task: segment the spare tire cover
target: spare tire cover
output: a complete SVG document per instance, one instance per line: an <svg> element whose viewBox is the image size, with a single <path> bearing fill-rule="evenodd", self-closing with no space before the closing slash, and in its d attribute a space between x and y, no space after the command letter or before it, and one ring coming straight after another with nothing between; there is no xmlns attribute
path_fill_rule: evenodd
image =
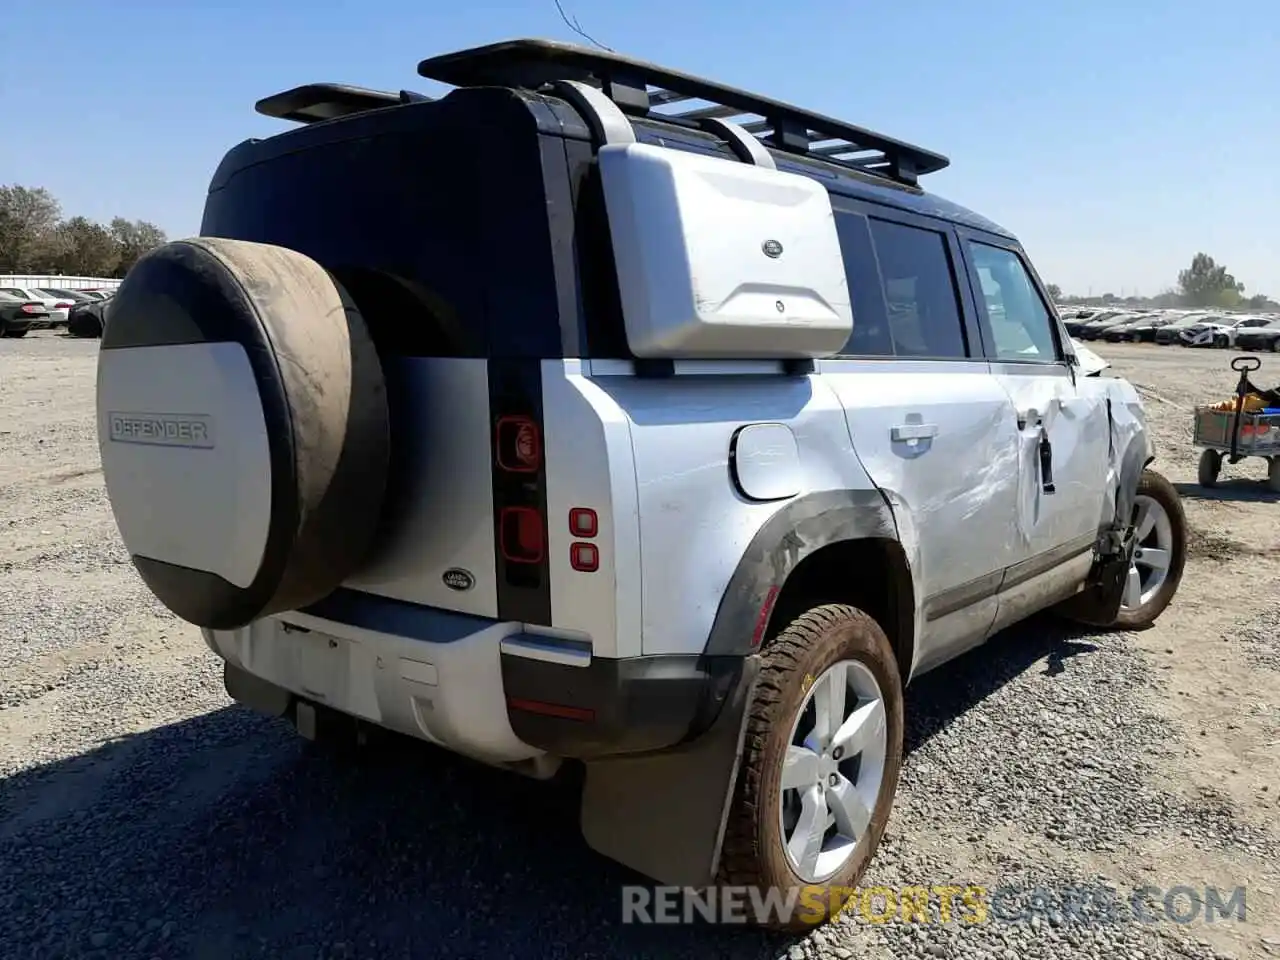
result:
<svg viewBox="0 0 1280 960"><path fill-rule="evenodd" d="M144 581L160 601L181 618L208 629L232 629L273 613L304 607L324 597L355 571L373 545L389 471L389 421L383 372L363 318L344 289L323 267L300 253L276 246L225 239L198 238L168 243L145 255L131 268L113 299L99 354L97 396L99 446L107 490L120 535Z"/></svg>

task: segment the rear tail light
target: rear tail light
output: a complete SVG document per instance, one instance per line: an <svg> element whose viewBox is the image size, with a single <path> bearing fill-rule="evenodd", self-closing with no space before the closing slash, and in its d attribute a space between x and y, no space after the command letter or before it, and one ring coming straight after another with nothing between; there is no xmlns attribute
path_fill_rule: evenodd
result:
<svg viewBox="0 0 1280 960"><path fill-rule="evenodd" d="M541 464L542 448L541 439L537 425L531 418L520 416L509 416L498 419L496 431L496 456L499 466L505 471L519 473L536 473Z"/></svg>
<svg viewBox="0 0 1280 960"><path fill-rule="evenodd" d="M506 507L501 510L499 517L501 550L505 560L511 563L537 564L542 561L545 549L542 517L536 509L525 507Z"/></svg>
<svg viewBox="0 0 1280 960"><path fill-rule="evenodd" d="M26 304L21 307L22 312L32 314L40 313L44 312L42 307L30 304Z"/></svg>
<svg viewBox="0 0 1280 960"><path fill-rule="evenodd" d="M73 302L59 302L55 304L55 309L68 309L74 305Z"/></svg>

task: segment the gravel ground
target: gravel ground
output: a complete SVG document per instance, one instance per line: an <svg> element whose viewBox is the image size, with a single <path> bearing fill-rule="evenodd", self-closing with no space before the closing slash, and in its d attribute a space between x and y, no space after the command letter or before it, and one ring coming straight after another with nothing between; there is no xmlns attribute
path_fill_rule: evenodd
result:
<svg viewBox="0 0 1280 960"><path fill-rule="evenodd" d="M808 958L917 957L1027 959L1279 957L1280 656L1276 638L1280 527L1258 463L1239 464L1211 497L1195 487L1187 407L1229 392L1232 377L1222 352L1124 346L1103 349L1147 394L1162 470L1184 490L1194 549L1179 599L1156 627L1139 635L1093 635L1037 618L914 685L908 696L909 751L889 832L864 884L984 886L1003 915L986 923L874 924L854 917L798 940L744 929L622 926L618 887L637 878L584 848L569 786L532 783L411 744L346 763L309 748L288 729L231 705L221 688L218 666L195 634L152 601L119 547L101 484L92 420L95 344L41 333L0 347L0 958L471 957L475 956ZM1122 902L1143 886L1247 887L1247 922L1139 923L1095 918L1098 890L1113 888ZM1093 905L1073 908L1065 896L1085 884Z"/></svg>

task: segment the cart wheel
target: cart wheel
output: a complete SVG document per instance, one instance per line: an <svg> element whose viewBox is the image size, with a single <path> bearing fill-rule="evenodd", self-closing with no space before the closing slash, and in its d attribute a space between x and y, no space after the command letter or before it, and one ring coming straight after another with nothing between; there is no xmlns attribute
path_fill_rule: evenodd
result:
<svg viewBox="0 0 1280 960"><path fill-rule="evenodd" d="M1198 466L1198 482L1202 487L1211 488L1217 486L1222 460L1220 452L1210 449L1205 449L1200 456Z"/></svg>
<svg viewBox="0 0 1280 960"><path fill-rule="evenodd" d="M1269 459L1268 480L1268 486L1272 491L1280 493L1280 457L1273 457Z"/></svg>

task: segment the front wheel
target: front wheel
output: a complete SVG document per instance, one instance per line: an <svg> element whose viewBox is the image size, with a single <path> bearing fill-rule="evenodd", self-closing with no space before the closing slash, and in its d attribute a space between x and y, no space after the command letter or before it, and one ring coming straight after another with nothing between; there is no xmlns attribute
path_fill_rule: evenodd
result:
<svg viewBox="0 0 1280 960"><path fill-rule="evenodd" d="M1143 629L1152 625L1172 601L1182 578L1186 559L1187 531L1184 509L1178 492L1164 476L1151 470L1144 470L1137 489L1132 516L1135 544L1120 607L1114 626L1119 629Z"/></svg>
<svg viewBox="0 0 1280 960"><path fill-rule="evenodd" d="M902 761L903 727L902 685L893 650L882 628L867 614L848 606L828 605L815 608L796 619L763 650L760 680L748 720L740 777L726 827L719 883L753 888L769 898L796 891L795 912L760 919L765 925L795 930L831 919L847 901L879 844L891 810Z"/></svg>
<svg viewBox="0 0 1280 960"><path fill-rule="evenodd" d="M1198 463L1198 482L1201 487L1211 488L1217 486L1222 460L1221 454L1218 450L1204 449L1201 454Z"/></svg>

